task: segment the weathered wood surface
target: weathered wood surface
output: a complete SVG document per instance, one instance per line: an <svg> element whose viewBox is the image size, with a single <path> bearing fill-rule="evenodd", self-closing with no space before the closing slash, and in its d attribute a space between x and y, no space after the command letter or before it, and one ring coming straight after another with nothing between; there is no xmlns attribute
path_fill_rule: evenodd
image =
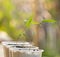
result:
<svg viewBox="0 0 60 57"><path fill-rule="evenodd" d="M3 47L0 43L0 57L4 57Z"/></svg>

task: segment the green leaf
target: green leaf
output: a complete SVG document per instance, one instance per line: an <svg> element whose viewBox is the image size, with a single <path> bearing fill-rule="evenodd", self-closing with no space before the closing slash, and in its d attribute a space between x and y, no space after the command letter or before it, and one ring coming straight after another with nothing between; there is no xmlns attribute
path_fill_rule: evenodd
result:
<svg viewBox="0 0 60 57"><path fill-rule="evenodd" d="M26 24L25 24L28 29L32 23L32 17L33 19L32 15L26 22Z"/></svg>
<svg viewBox="0 0 60 57"><path fill-rule="evenodd" d="M50 19L46 19L41 22L50 23L56 23L56 20Z"/></svg>

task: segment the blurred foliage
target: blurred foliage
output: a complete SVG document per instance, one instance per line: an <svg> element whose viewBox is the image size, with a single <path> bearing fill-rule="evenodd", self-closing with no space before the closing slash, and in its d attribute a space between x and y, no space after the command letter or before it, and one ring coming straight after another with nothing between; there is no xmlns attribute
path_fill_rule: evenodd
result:
<svg viewBox="0 0 60 57"><path fill-rule="evenodd" d="M57 51L53 49L49 49L47 46L45 49L45 52L43 52L43 57L60 57L60 55Z"/></svg>
<svg viewBox="0 0 60 57"><path fill-rule="evenodd" d="M18 23L19 20L18 18L20 17L17 15L18 14L18 12L17 13L15 13L16 12L16 9L15 6L11 3L11 0L3 0L0 2L0 32L1 30L6 31L13 40L19 40L20 37L22 41L22 38L23 38L23 40L25 40L24 32L23 29L21 29L16 27L19 24L19 25L21 25ZM18 16L17 18L13 16ZM15 11L15 12L14 11ZM14 14L15 13L15 14Z"/></svg>

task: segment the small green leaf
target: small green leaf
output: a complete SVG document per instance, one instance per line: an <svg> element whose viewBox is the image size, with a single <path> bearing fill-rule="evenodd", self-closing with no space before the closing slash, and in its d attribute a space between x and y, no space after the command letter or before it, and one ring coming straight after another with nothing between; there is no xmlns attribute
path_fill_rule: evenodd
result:
<svg viewBox="0 0 60 57"><path fill-rule="evenodd" d="M32 17L33 19L32 15L26 22L26 24L25 24L28 29L32 23Z"/></svg>
<svg viewBox="0 0 60 57"><path fill-rule="evenodd" d="M55 23L56 21L57 20L50 19L46 19L41 22L50 23Z"/></svg>

